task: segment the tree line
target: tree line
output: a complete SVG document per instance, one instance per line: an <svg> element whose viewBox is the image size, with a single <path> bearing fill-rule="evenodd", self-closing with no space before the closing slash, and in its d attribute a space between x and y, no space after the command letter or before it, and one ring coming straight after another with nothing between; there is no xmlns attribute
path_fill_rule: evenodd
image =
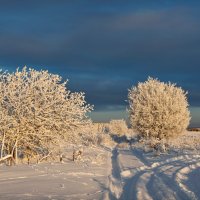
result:
<svg viewBox="0 0 200 200"><path fill-rule="evenodd" d="M68 88L68 81L63 81L60 75L52 74L44 70L39 71L32 69L28 69L25 67L20 71L18 68L14 73L2 72L0 74L0 154L0 161L10 158L10 162L18 163L18 155L29 157L37 156L39 160L54 153L58 150L61 143L77 143L96 136L90 129L92 121L88 118L87 113L93 111L93 106L89 104L85 101L85 94L81 92L71 92ZM186 93L179 87L174 84L161 82L157 79L149 78L146 82L133 86L129 91L128 96L129 108L128 106L129 118L129 122L131 126L135 131L139 132L141 136L147 138L154 137L160 139L176 136L184 131L189 124L190 118ZM112 122L112 132L116 131L120 132L121 127L117 127L118 122ZM126 130L124 122L121 130Z"/></svg>

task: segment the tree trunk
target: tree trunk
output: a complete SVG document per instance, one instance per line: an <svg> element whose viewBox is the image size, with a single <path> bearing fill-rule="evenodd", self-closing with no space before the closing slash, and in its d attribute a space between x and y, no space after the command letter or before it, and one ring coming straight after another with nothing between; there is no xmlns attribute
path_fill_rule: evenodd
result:
<svg viewBox="0 0 200 200"><path fill-rule="evenodd" d="M18 159L16 158L18 158L17 153L17 148L18 138L17 138L13 147L12 150L11 154L13 159L14 159L15 162L13 163L17 164Z"/></svg>
<svg viewBox="0 0 200 200"><path fill-rule="evenodd" d="M3 153L5 140L5 132L3 130L3 137L1 147L1 153L0 157L2 160L3 156Z"/></svg>
<svg viewBox="0 0 200 200"><path fill-rule="evenodd" d="M18 164L18 146L16 141L16 145L14 153L15 164Z"/></svg>

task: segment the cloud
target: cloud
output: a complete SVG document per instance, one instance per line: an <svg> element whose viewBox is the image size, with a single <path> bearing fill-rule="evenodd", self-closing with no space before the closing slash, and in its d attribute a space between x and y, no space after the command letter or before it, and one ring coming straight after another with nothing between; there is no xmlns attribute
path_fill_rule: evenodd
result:
<svg viewBox="0 0 200 200"><path fill-rule="evenodd" d="M134 68L138 71L146 70L148 71L157 70L172 71L175 67L188 69L187 65L193 62L196 63L200 61L198 55L200 48L200 42L199 38L200 28L196 14L191 16L192 8L173 9L145 10L134 12L107 14L103 13L96 14L89 12L79 14L70 16L71 15L64 14L53 20L49 19L50 11L44 14L40 17L30 17L26 20L23 16L19 19L10 22L10 28L2 33L0 42L1 44L0 50L2 57L2 61L11 57L13 61L20 63L20 59L35 65L57 66L62 69L75 69L84 69L88 71L106 69L113 69L117 68L117 71L123 71L123 67L128 70ZM194 64L191 68L195 68Z"/></svg>
<svg viewBox="0 0 200 200"><path fill-rule="evenodd" d="M160 80L176 82L180 86L189 91L190 104L200 106L199 85L200 42L199 8L196 1L157 1L153 2L147 1L128 1L127 4L121 1L107 1L103 4L102 1L82 1L77 3L73 1L61 1L57 2L49 0L50 1L38 1L17 3L14 1L1 4L0 13L0 65L16 67L26 65L39 68L41 67L70 79L69 86L72 90L82 90L86 92L86 97L89 102L96 105L96 110L115 109L119 109L126 106L127 89L138 82L146 80L148 76L158 77Z"/></svg>

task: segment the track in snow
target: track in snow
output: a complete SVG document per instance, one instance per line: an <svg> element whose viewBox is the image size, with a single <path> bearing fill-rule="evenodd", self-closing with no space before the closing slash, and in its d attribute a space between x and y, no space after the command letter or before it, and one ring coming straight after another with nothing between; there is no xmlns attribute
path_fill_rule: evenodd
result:
<svg viewBox="0 0 200 200"><path fill-rule="evenodd" d="M194 182L196 181L190 177L195 177L194 173L199 173L200 165L200 155L196 154L176 156L171 155L168 159L152 162L148 160L143 152L138 150L120 150L115 149L112 153L113 153L112 160L112 172L110 180L110 199L123 199L154 200L166 200L170 199L173 200L178 199L183 200L200 199L200 193L198 189L199 182ZM195 185L196 189L192 190Z"/></svg>

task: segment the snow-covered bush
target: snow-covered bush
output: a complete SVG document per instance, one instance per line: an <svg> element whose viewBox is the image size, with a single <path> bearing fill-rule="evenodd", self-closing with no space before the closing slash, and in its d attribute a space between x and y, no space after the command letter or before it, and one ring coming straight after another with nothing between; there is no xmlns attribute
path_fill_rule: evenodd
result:
<svg viewBox="0 0 200 200"><path fill-rule="evenodd" d="M83 127L78 130L79 139L75 139L77 140L72 143L76 144L81 144L85 146L96 145L97 145L98 135L99 134L96 129L96 128L92 122L86 126Z"/></svg>
<svg viewBox="0 0 200 200"><path fill-rule="evenodd" d="M190 119L190 113L188 109L188 104L186 96L187 93L183 91L179 86L178 88L175 84L160 82L158 79L148 78L146 82L142 83L138 83L137 87L132 87L129 91L128 97L129 103L129 117L130 123L133 129L137 130L141 135L146 137L165 138L176 136L184 131L187 127L189 123Z"/></svg>
<svg viewBox="0 0 200 200"><path fill-rule="evenodd" d="M55 150L59 143L64 141L71 142L79 140L79 129L84 129L84 127L91 123L90 119L85 115L92 110L92 106L86 103L85 98L85 94L81 92L77 93L78 92L72 93L67 88L67 82L63 82L61 77L59 75L51 74L47 71L38 71L24 67L21 71L17 70L16 72L10 74L8 73L0 73L0 132L2 140L0 141L1 147L1 156L9 154L17 156L17 148L21 151L26 152L27 147L32 154L40 153L45 154Z"/></svg>
<svg viewBox="0 0 200 200"><path fill-rule="evenodd" d="M127 124L126 124L125 120L121 119L122 120L111 120L109 126L109 132L114 135L121 136L123 136L127 134L128 130Z"/></svg>
<svg viewBox="0 0 200 200"><path fill-rule="evenodd" d="M109 123L93 123L89 126L87 126L87 127L81 135L81 138L83 142L83 144L88 146L90 145L99 146L105 146L109 148L111 148L117 144L115 142L109 133Z"/></svg>
<svg viewBox="0 0 200 200"><path fill-rule="evenodd" d="M116 144L116 143L113 139L110 134L105 133L101 132L103 133L99 133L97 136L97 145L100 145L105 147L112 148L117 145Z"/></svg>

